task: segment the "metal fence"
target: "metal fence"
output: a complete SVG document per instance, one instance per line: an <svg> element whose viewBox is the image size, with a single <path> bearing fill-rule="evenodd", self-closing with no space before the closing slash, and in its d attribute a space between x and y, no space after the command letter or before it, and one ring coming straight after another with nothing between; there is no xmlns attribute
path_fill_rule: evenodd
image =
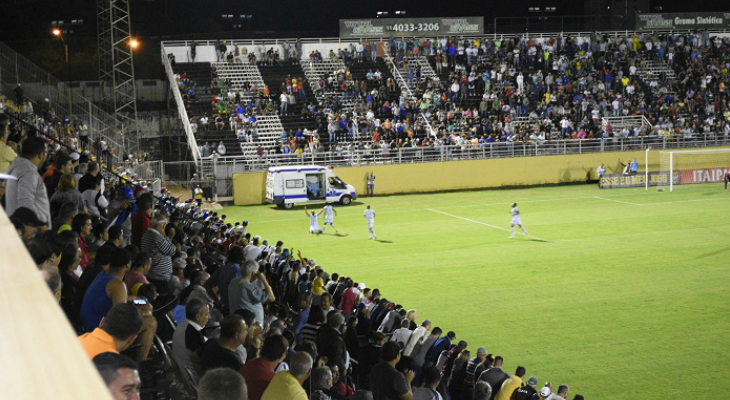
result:
<svg viewBox="0 0 730 400"><path fill-rule="evenodd" d="M20 84L26 98L31 101L35 112L39 112L44 99L48 99L50 104L54 107L59 118L71 118L85 122L89 129L89 141L93 143L98 139L104 141L112 150L115 161L121 160L124 150L134 146L129 140L121 135L117 130L117 121L112 115L102 110L73 90L66 84L58 80L29 60L19 54L5 44L0 43L0 92L8 95L12 94L15 88Z"/></svg>
<svg viewBox="0 0 730 400"><path fill-rule="evenodd" d="M167 184L187 184L196 178L215 188L215 193L219 196L229 197L233 195L232 178L235 173L264 171L271 167L277 166L321 164L331 166L352 166L436 162L503 158L582 154L606 152L618 152L651 149L695 148L725 146L730 146L730 138L720 135L706 135L701 137L687 138L648 137L576 140L561 140L537 142L507 142L429 147L390 149L355 149L336 152L303 153L299 155L291 154L273 154L260 156L203 158L203 170L195 162L165 162L163 168Z"/></svg>

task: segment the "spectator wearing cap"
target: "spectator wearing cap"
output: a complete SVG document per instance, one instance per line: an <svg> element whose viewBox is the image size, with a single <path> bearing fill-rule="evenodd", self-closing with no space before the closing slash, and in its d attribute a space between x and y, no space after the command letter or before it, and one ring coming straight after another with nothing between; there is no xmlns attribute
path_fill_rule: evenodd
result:
<svg viewBox="0 0 730 400"><path fill-rule="evenodd" d="M198 400L245 400L250 399L247 386L243 378L235 372L227 368L217 368L206 372L204 376L200 379L197 390L198 396Z"/></svg>
<svg viewBox="0 0 730 400"><path fill-rule="evenodd" d="M374 400L407 399L412 398L411 385L415 375L413 371L406 371L405 375L398 371L395 367L401 359L401 351L399 345L393 342L388 342L381 348L381 362L374 366L370 373L370 388L373 394Z"/></svg>
<svg viewBox="0 0 730 400"><path fill-rule="evenodd" d="M548 400L552 395L553 393L548 383L547 385L540 389L539 393L539 399L544 400Z"/></svg>
<svg viewBox="0 0 730 400"><path fill-rule="evenodd" d="M73 176L74 172L74 168L73 161L69 154L63 151L57 151L54 155L53 167L46 172L47 175L44 175L44 180L49 198L52 197L56 190L60 182L61 176L68 174Z"/></svg>
<svg viewBox="0 0 730 400"><path fill-rule="evenodd" d="M522 386L524 377L526 371L524 367L518 366L514 375L510 376L508 379L503 382L499 391L495 398L497 400L511 400L513 395L516 390Z"/></svg>
<svg viewBox="0 0 730 400"><path fill-rule="evenodd" d="M136 213L137 209L135 202L136 201L131 188L127 186L120 188L115 199L111 201L109 207L107 208L108 214L108 220L113 221L113 225L121 227L124 235L123 245L131 244L132 226L132 216Z"/></svg>
<svg viewBox="0 0 730 400"><path fill-rule="evenodd" d="M10 221L13 223L16 230L23 241L26 242L34 237L37 233L39 228L43 228L47 226L45 221L41 221L31 209L24 207L16 209L10 217Z"/></svg>
<svg viewBox="0 0 730 400"><path fill-rule="evenodd" d="M479 376L479 380L488 382L492 389L492 400L496 395L500 389L503 382L509 378L509 375L502 370L503 360L502 356L495 356L493 367L485 371Z"/></svg>
<svg viewBox="0 0 730 400"><path fill-rule="evenodd" d="M37 170L44 164L46 157L46 148L43 140L36 137L27 139L22 143L20 154L10 165L7 172L18 179L7 181L5 212L11 216L18 208L25 207L33 211L38 219L44 222L50 228L51 221L50 204L46 188Z"/></svg>
<svg viewBox="0 0 730 400"><path fill-rule="evenodd" d="M81 305L80 316L83 328L85 332L90 332L97 328L104 315L115 305L122 304L127 302L127 289L123 281L124 276L128 272L131 260L128 252L124 249L117 249L112 252L110 264L108 270L100 272L91 284L85 294Z"/></svg>
<svg viewBox="0 0 730 400"><path fill-rule="evenodd" d="M557 393L553 392L545 399L550 400L562 400L567 399L569 390L568 386L565 384L561 384L558 388Z"/></svg>
<svg viewBox="0 0 730 400"><path fill-rule="evenodd" d="M147 276L148 280L156 286L160 293L169 293L170 291L168 284L172 275L172 258L176 253L177 250L166 233L165 228L168 222L164 219L159 219L153 222L152 228L147 230L142 237L141 250L149 255L152 259L152 266Z"/></svg>
<svg viewBox="0 0 730 400"><path fill-rule="evenodd" d="M466 374L465 383L470 393L474 389L475 375L475 371L478 365L482 363L485 359L487 354L487 349L483 347L479 347L475 357L469 360L466 369Z"/></svg>
<svg viewBox="0 0 730 400"><path fill-rule="evenodd" d="M99 327L97 327L91 332L80 336L78 340L90 359L92 359L99 354L107 352L118 353L125 351L136 339L143 324L142 317L137 307L128 303L122 303L110 308L108 312L102 319Z"/></svg>
<svg viewBox="0 0 730 400"><path fill-rule="evenodd" d="M536 386L538 382L537 377L530 377L527 381L526 385L524 385L516 389L513 394L511 400L531 400L537 397L537 393Z"/></svg>
<svg viewBox="0 0 730 400"><path fill-rule="evenodd" d="M154 209L154 203L152 195L148 193L143 193L137 200L138 212L134 215L132 223L132 241L131 243L139 248L142 246L142 238L145 233L152 225L152 220L151 216Z"/></svg>

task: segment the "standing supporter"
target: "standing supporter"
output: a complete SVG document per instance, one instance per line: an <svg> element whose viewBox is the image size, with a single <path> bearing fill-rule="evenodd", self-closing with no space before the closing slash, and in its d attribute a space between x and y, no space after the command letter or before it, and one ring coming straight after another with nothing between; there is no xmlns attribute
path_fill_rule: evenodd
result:
<svg viewBox="0 0 730 400"><path fill-rule="evenodd" d="M399 346L393 342L388 342L382 347L381 354L381 362L373 367L370 373L370 388L373 394L374 400L390 400L406 398L412 398L411 385L415 375L413 371L406 371L405 375L395 369L401 357L401 351Z"/></svg>
<svg viewBox="0 0 730 400"><path fill-rule="evenodd" d="M525 385L520 387L515 390L512 396L512 400L531 400L537 397L537 393L536 386L538 382L537 377L530 377Z"/></svg>
<svg viewBox="0 0 730 400"><path fill-rule="evenodd" d="M344 325L345 319L343 315L336 311L331 311L327 316L327 323L318 329L316 340L318 354L328 357L329 362L334 363L339 367L342 372L345 368L346 354L346 348L344 338L342 331Z"/></svg>
<svg viewBox="0 0 730 400"><path fill-rule="evenodd" d="M518 366L514 375L505 380L495 398L497 400L508 400L512 399L515 391L523 385L523 379L526 372L525 367Z"/></svg>
<svg viewBox="0 0 730 400"><path fill-rule="evenodd" d="M509 378L508 374L502 370L503 360L502 356L495 356L494 364L492 368L484 371L478 378L480 381L484 381L488 383L492 389L492 400L494 399L501 387L503 382Z"/></svg>
<svg viewBox="0 0 730 400"><path fill-rule="evenodd" d="M263 304L266 302L272 302L276 299L272 290L264 274L258 271L260 266L255 262L251 261L247 261L244 265L241 274L241 278L233 279L228 287L230 311L235 312L240 309L248 310L254 313L256 321L263 326L264 323L264 313ZM263 290L253 284L258 281L264 286Z"/></svg>
<svg viewBox="0 0 730 400"><path fill-rule="evenodd" d="M134 216L132 222L132 241L131 243L139 248L142 246L142 238L145 233L152 225L152 219L151 217L154 210L154 202L151 194L145 193L137 199L138 212Z"/></svg>
<svg viewBox="0 0 730 400"><path fill-rule="evenodd" d="M248 362L239 369L239 373L245 378L249 391L249 400L260 400L275 375L274 368L286 358L289 345L285 338L281 335L275 334L267 337L265 340L259 357Z"/></svg>
<svg viewBox="0 0 730 400"><path fill-rule="evenodd" d="M50 197L54 194L60 182L61 177L66 174L73 175L74 171L73 160L68 154L62 151L57 151L54 156L54 160L53 165L54 169L46 172L51 174L44 179L48 195Z"/></svg>
<svg viewBox="0 0 730 400"><path fill-rule="evenodd" d="M152 265L150 270L147 275L147 279L156 286L161 294L166 294L170 292L168 284L172 275L172 258L176 253L176 248L166 235L165 230L167 223L166 219L159 219L153 222L152 227L145 232L142 238L141 245L141 251L149 254L152 260Z"/></svg>
<svg viewBox="0 0 730 400"><path fill-rule="evenodd" d="M58 215L61 205L65 203L72 203L76 204L79 213L85 213L86 209L85 204L80 192L76 189L76 179L74 175L68 174L61 176L56 190L50 198L51 215Z"/></svg>
<svg viewBox="0 0 730 400"><path fill-rule="evenodd" d="M289 370L284 370L277 373L262 396L261 400L279 400L283 399L292 400L308 400L307 394L302 385L309 378L313 364L313 360L311 356L304 352L298 352L292 358Z"/></svg>
<svg viewBox="0 0 730 400"><path fill-rule="evenodd" d="M123 244L126 245L130 244L132 239L132 222L133 216L137 211L136 200L131 188L124 186L117 193L116 199L112 200L108 208L108 218L112 223L113 225L121 227L124 234Z"/></svg>
<svg viewBox="0 0 730 400"><path fill-rule="evenodd" d="M7 181L6 198L6 206L5 210L8 215L12 215L18 208L25 207L33 211L38 218L50 227L51 221L50 203L45 186L37 170L44 164L46 157L46 146L41 138L28 138L22 143L20 154L10 165L7 172L18 179Z"/></svg>
<svg viewBox="0 0 730 400"><path fill-rule="evenodd" d="M421 325L415 329L405 345L403 352L404 355L415 358L418 354L414 350L417 344L420 344L421 340L425 338L428 334L431 327L431 322L428 320L424 320Z"/></svg>

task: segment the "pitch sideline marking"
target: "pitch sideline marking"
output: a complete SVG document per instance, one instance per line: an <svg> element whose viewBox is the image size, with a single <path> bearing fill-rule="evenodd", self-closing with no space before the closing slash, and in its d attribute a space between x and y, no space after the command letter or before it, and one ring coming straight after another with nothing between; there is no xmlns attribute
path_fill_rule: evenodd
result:
<svg viewBox="0 0 730 400"><path fill-rule="evenodd" d="M634 205L639 206L644 204L642 204L618 200L596 196L595 196L592 198L613 202L630 205Z"/></svg>
<svg viewBox="0 0 730 400"><path fill-rule="evenodd" d="M506 228L494 225L489 224L482 222L459 216L448 213L430 208L427 208L427 210L444 215L454 218L490 227L495 229L502 230L507 232L511 232L511 230ZM543 242L552 243L551 241L533 236L528 236L527 238Z"/></svg>
<svg viewBox="0 0 730 400"><path fill-rule="evenodd" d="M448 213L430 208L427 208L427 210L444 215L454 218L478 224L505 231L510 232L510 230L506 228L494 225L489 224L482 222L459 216Z"/></svg>

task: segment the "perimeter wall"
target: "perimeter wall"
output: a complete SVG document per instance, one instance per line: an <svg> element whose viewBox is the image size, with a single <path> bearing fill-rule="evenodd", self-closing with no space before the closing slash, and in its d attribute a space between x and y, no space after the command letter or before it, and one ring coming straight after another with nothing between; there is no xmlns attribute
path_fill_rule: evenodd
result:
<svg viewBox="0 0 730 400"><path fill-rule="evenodd" d="M617 174L623 170L619 160L627 163L635 158L639 163L639 173L644 172L645 165L645 151L638 151L597 153L555 156L527 157L404 164L375 165L352 167L339 167L334 169L335 174L344 181L354 186L359 195L366 192L366 174L372 171L376 175L375 195L465 190L520 186L529 186L581 182L598 179L595 172L597 166L604 162L607 174ZM235 205L252 205L265 203L266 172L234 173L233 180ZM660 151L652 149L649 153L649 171L658 171L660 167Z"/></svg>

